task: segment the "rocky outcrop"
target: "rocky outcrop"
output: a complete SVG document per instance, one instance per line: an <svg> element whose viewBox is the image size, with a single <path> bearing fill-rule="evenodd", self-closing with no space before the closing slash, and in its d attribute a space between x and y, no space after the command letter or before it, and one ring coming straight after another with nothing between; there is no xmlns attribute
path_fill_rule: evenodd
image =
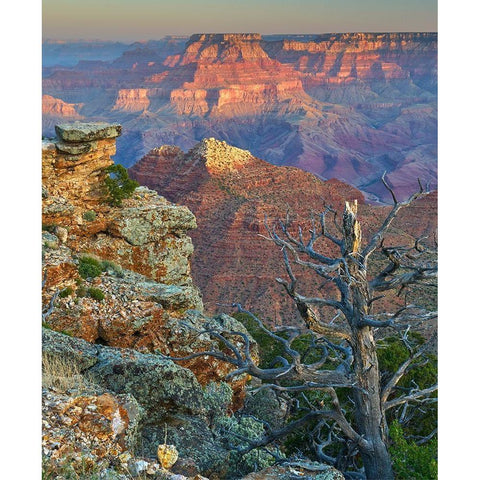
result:
<svg viewBox="0 0 480 480"><path fill-rule="evenodd" d="M94 344L44 328L42 336L43 348L43 438L44 473L77 473L93 475L108 471L112 478L150 478L162 472L162 478L181 480L188 478L201 479L200 472L213 480L223 478L240 478L231 474L244 464L229 447L240 421L226 411L232 400L232 390L225 383L202 386L191 371L157 355ZM168 472L161 469L156 456L158 447L166 441L178 451L179 459ZM263 424L256 422L256 433L263 432ZM244 424L241 433L247 435L251 432ZM262 456L255 451L257 461Z"/></svg>
<svg viewBox="0 0 480 480"><path fill-rule="evenodd" d="M44 474L57 475L76 472L93 476L103 471L115 475L113 465L125 474L134 469L139 460L134 458L130 452L138 442L138 424L141 417L141 408L132 395L117 395L110 393L96 394L83 394L76 397L45 388L42 398L42 417L43 427L42 442ZM154 471L160 471L158 465Z"/></svg>
<svg viewBox="0 0 480 480"><path fill-rule="evenodd" d="M57 142L43 142L43 225L55 228L59 225L68 229L67 245L76 253L92 253L163 283L186 285L191 285L189 259L193 248L186 231L196 227L195 218L187 208L174 205L145 188L139 188L132 197L124 202L121 208L109 206L105 188L106 168L114 163L110 157L115 154L115 137L120 134L120 126L110 126L103 123L57 126L59 138Z"/></svg>
<svg viewBox="0 0 480 480"><path fill-rule="evenodd" d="M115 104L112 110L121 110L127 112L136 112L145 110L150 106L150 101L147 95L148 91L147 89L140 89L123 89L119 90Z"/></svg>
<svg viewBox="0 0 480 480"><path fill-rule="evenodd" d="M242 480L288 480L299 477L307 478L313 480L344 480L345 477L337 470L335 468L314 462L292 462L287 466L276 466L270 467L259 472L253 472L243 478Z"/></svg>
<svg viewBox="0 0 480 480"><path fill-rule="evenodd" d="M196 228L195 218L188 208L173 204L148 188L140 187L118 207L109 203L104 186L108 166L112 165L111 155L115 153L115 139L122 131L118 124L77 124L57 126L58 139L54 142L45 142L43 150L43 264L44 278L43 299L46 312L54 299L53 307L43 321L47 327L96 343L180 357L196 352L219 348L219 342L207 334L197 335L213 322L218 325L233 322L237 331L243 327L228 317L209 318L202 315L203 305L201 295L190 276L190 258L194 249L187 231ZM223 378L233 369L227 363L198 356L186 362L203 385ZM246 377L232 384L236 393L235 406L241 405Z"/></svg>

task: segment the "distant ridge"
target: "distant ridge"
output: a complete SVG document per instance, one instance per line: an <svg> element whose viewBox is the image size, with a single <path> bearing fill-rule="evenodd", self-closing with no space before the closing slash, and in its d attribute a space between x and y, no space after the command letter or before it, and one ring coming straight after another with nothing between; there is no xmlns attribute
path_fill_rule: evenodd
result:
<svg viewBox="0 0 480 480"><path fill-rule="evenodd" d="M437 32L359 32L354 33L323 33L303 35L262 35L258 33L197 33L189 37L171 37L124 46L116 58L97 63L77 61L94 59L95 47L88 55L74 45L55 45L59 53L56 58L77 59L75 64L44 67L43 92L68 104L83 105L76 112L88 121L104 120L122 123L125 134L120 139L116 161L130 167L155 146L174 143L187 151L203 138L215 137L247 150L273 164L296 166L323 179L338 178L361 190L369 202L382 203L390 199L379 179L379 172L387 171L400 199L416 189L418 177L435 187L437 172ZM43 135L52 135L51 129L58 117L46 108Z"/></svg>
<svg viewBox="0 0 480 480"><path fill-rule="evenodd" d="M197 218L198 228L191 232L195 250L192 260L192 277L202 291L205 308L210 313L225 311L221 304L242 303L273 322L291 323L296 321L296 311L274 279L283 275L280 252L260 235L265 235L265 215L270 223L285 217L286 211L290 210L293 232L298 224L303 224L305 232L309 230L312 211L322 212L327 204L342 212L345 200L358 199L364 233L367 237L386 212L386 207L374 207L366 204L360 191L338 180L323 181L311 174L296 168L274 166L254 156L248 151L233 147L225 142L210 138L201 141L185 154L179 147L165 145L152 150L129 170L130 176L174 202L188 206ZM412 206L401 216L395 226L396 234L406 231L411 235L431 235L436 229L436 195L432 194L420 204ZM316 278L300 276L300 282L308 278L310 285L316 285ZM331 250L333 244L325 243L324 248Z"/></svg>

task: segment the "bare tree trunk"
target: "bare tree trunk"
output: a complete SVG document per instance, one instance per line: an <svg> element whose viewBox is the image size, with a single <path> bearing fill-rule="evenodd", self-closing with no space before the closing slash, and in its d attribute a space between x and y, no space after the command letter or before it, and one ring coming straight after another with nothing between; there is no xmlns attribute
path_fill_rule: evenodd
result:
<svg viewBox="0 0 480 480"><path fill-rule="evenodd" d="M354 375L359 389L354 390L355 413L356 427L357 432L367 440L371 448L363 448L359 445L367 479L376 480L394 480L390 456L386 447L387 428L385 418L380 399L380 384L378 363L373 335L370 327L363 327L352 334L352 348L354 359Z"/></svg>
<svg viewBox="0 0 480 480"><path fill-rule="evenodd" d="M382 407L380 385L380 375L375 341L372 327L364 324L364 319L370 312L370 296L369 287L366 275L366 266L361 255L361 229L356 217L357 209L356 201L350 205L347 201L343 221L346 265L343 274L345 281L349 286L349 290L351 310L347 318L352 332L351 343L353 358L354 377L358 388L354 389L355 415L357 432L368 442L369 448L359 447L361 452L367 479L372 480L394 480L390 456L386 447L387 429L384 412Z"/></svg>

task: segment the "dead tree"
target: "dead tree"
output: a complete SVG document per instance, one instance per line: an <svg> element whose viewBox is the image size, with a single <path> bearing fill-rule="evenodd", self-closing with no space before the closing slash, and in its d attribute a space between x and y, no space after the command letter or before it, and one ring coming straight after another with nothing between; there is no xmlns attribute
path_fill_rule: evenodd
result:
<svg viewBox="0 0 480 480"><path fill-rule="evenodd" d="M249 314L266 334L283 346L284 355L278 356L269 368L260 368L252 358L250 340L244 333L211 331L231 352L200 352L182 359L187 359L206 354L211 355L235 365L236 369L230 376L246 373L263 381L261 388L270 388L278 392L300 393L312 390L323 392L328 400L318 405L311 405L304 416L277 431L266 430L264 438L250 444L249 449L264 446L310 422L317 422L311 439L319 460L339 466L342 459L333 457L324 451L334 441L342 437L352 458L355 451L360 453L363 465L350 478L357 478L360 471L363 478L389 480L394 478L390 456L388 452L388 429L385 416L387 410L411 402L419 402L436 390L436 384L426 389L414 389L399 395L396 387L403 376L425 352L427 347L414 351L382 388L377 354L376 333L385 329L399 331L406 342L409 330L415 322L435 318L437 312L429 312L415 305L406 304L395 312L372 313L372 305L389 290L401 290L413 284L430 285L437 272L436 263L421 260L429 250L418 240L410 247L385 246L385 235L400 210L426 194L422 187L406 201L399 202L383 176L383 182L393 197L393 206L383 223L366 245L362 247L362 232L357 216L357 202L346 202L341 225L337 225L340 235L336 236L327 229L326 218L333 212L330 208L315 217L307 235L299 227L295 234L290 231L291 225L288 218L276 228L266 224L267 238L281 249L288 278L276 278L295 304L307 328L316 338L314 346L324 352L321 358L310 364L304 362L304 356L291 345L301 333L300 328L284 328L282 333L268 330L256 316L237 305L239 311ZM324 281L334 285L337 294L325 296L305 296L298 289L298 282L292 265L312 270ZM349 419L337 396L337 388L349 389L353 406L353 419ZM369 271L369 259L376 250L386 259L385 268L372 277ZM316 250L316 242L321 238L331 242L340 254L330 257ZM232 334L243 338L243 349L229 339ZM334 357L337 368L325 370L325 363ZM319 313L319 306L325 312L331 311L332 316L327 321Z"/></svg>

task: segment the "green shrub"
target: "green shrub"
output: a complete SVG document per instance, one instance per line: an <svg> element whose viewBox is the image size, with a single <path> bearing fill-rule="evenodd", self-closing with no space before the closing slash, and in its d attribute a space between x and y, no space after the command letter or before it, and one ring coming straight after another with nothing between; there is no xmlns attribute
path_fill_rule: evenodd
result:
<svg viewBox="0 0 480 480"><path fill-rule="evenodd" d="M98 301L103 301L104 297L105 299L105 295L104 293L101 289L94 287L89 287L87 290L87 295L91 298Z"/></svg>
<svg viewBox="0 0 480 480"><path fill-rule="evenodd" d="M65 298L73 294L73 288L69 286L64 289L60 291L59 296L61 298Z"/></svg>
<svg viewBox="0 0 480 480"><path fill-rule="evenodd" d="M105 185L107 200L107 202L114 206L121 206L123 200L130 197L139 185L136 181L129 178L127 170L122 165L117 164L108 166L105 171L108 175L105 179Z"/></svg>
<svg viewBox="0 0 480 480"><path fill-rule="evenodd" d="M402 394L415 386L421 389L425 389L436 383L438 378L437 357L432 354L427 354L426 360L418 358L417 364L412 364L412 368L401 379L398 384L398 392L396 395ZM401 364L410 357L408 350L402 341L397 337L388 337L378 343L377 353L379 362L379 366L382 373L382 384L384 385L398 369ZM421 409L412 409L411 417L407 424L402 425L406 435L415 435L424 436L429 434L437 427L437 404L434 402L423 404ZM412 331L409 335L409 340L415 350L426 342L421 335ZM392 409L387 412L387 423L393 422L396 414ZM430 396L435 397L436 393Z"/></svg>
<svg viewBox="0 0 480 480"><path fill-rule="evenodd" d="M250 444L243 439L248 439L254 441L262 437L264 433L264 427L262 423L251 417L244 416L240 417L233 416L229 417L224 416L216 419L215 428L222 436L228 439L228 443L236 447L244 448ZM267 452L259 448L256 448L245 454L241 455L234 451L231 452L230 459L230 475L234 474L236 479L239 475L243 476L252 471L257 471L269 467L275 463L274 457Z"/></svg>
<svg viewBox="0 0 480 480"><path fill-rule="evenodd" d="M109 274L113 274L117 276L123 276L123 271L122 267L108 260L102 260L101 263L101 267L103 271L109 273Z"/></svg>
<svg viewBox="0 0 480 480"><path fill-rule="evenodd" d="M438 478L437 444L437 440L434 439L423 445L418 445L413 442L409 442L405 439L403 430L396 419L390 426L390 436L392 440L392 444L389 450L391 455L396 479L401 480L434 480Z"/></svg>
<svg viewBox="0 0 480 480"><path fill-rule="evenodd" d="M83 213L83 219L86 221L91 222L95 220L96 218L96 212L92 210L88 210Z"/></svg>
<svg viewBox="0 0 480 480"><path fill-rule="evenodd" d="M88 256L84 256L79 259L79 265L78 270L81 277L85 279L90 278L94 278L98 276L102 273L102 267L100 262L96 259Z"/></svg>

